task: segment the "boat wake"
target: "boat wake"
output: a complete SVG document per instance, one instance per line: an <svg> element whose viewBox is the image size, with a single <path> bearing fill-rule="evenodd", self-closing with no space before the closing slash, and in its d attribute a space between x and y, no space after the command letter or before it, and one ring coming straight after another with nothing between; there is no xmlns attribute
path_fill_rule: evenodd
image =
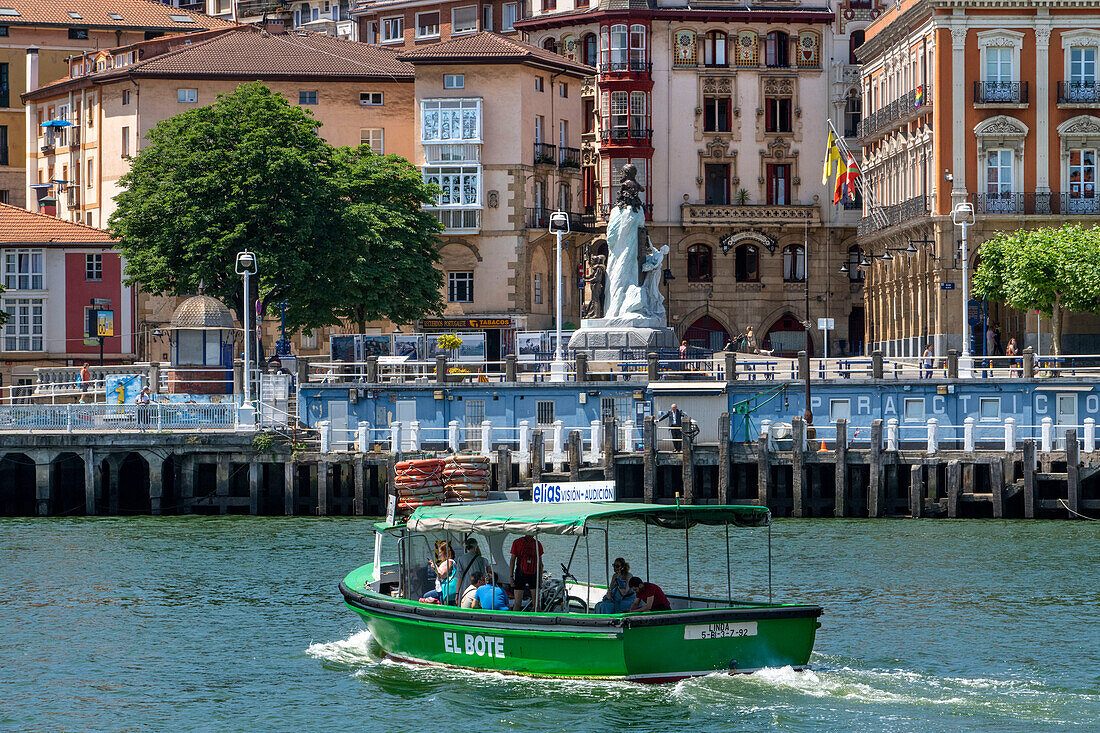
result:
<svg viewBox="0 0 1100 733"><path fill-rule="evenodd" d="M310 644L305 653L322 661L328 668L350 671L357 679L407 698L446 691L460 707L463 688L476 700L486 688L509 687L506 697L531 700L568 700L579 705L615 702L644 707L658 702L710 718L744 714L759 722L787 720L813 722L816 711L846 718L852 725L881 719L884 715L899 722L925 720L929 714L947 720L971 716L1015 728L1019 726L1076 727L1082 711L1096 710L1096 701L1084 690L1063 689L1038 680L941 676L908 670L860 667L854 659L814 653L809 671L796 671L790 667L767 668L745 675L718 674L685 680L672 685L645 685L613 680L550 679L404 663L383 657L368 631L360 629L344 640Z"/></svg>

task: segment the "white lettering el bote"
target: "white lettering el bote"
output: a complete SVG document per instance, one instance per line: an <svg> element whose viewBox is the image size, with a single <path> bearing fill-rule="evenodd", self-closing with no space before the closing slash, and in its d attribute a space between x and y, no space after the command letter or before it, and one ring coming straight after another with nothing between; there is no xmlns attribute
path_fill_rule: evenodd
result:
<svg viewBox="0 0 1100 733"><path fill-rule="evenodd" d="M445 652L470 656L505 658L504 645L504 637L488 636L476 634L462 634L462 641L460 645L458 632L443 632L443 643Z"/></svg>

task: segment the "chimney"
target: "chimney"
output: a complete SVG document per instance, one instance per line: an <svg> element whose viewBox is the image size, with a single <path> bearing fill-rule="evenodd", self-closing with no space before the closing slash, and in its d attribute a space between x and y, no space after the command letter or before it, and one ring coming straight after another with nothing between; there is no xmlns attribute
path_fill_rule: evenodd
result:
<svg viewBox="0 0 1100 733"><path fill-rule="evenodd" d="M281 17L265 17L264 22L263 29L272 35L282 35L286 33L286 29L285 20Z"/></svg>
<svg viewBox="0 0 1100 733"><path fill-rule="evenodd" d="M26 92L36 91L39 86L39 48L35 46L31 46L26 48Z"/></svg>

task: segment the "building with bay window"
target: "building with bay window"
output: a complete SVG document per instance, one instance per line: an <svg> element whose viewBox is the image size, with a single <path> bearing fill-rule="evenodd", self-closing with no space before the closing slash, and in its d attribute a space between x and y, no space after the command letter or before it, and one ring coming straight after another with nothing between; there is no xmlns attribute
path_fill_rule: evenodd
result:
<svg viewBox="0 0 1100 733"><path fill-rule="evenodd" d="M443 226L440 249L446 281L446 318L493 324L486 328L488 358L496 358L510 349L515 330L552 328L558 286L562 288L565 319L579 323L580 300L576 274L580 254L590 238L594 217L585 217L581 171L582 84L594 69L555 53L498 33L478 32L403 52L397 57L415 67L415 161L426 179L441 188L433 210ZM549 214L557 209L569 212L571 227L563 255L563 283L555 284L555 237L548 233Z"/></svg>
<svg viewBox="0 0 1100 733"><path fill-rule="evenodd" d="M853 134L860 121L860 93L852 46L877 10L859 0L845 0L835 12L823 3L689 4L680 0L536 0L529 17L516 24L534 44L598 69L584 89L583 181L585 206L603 220L615 200L621 167L628 162L637 166L650 237L657 246L669 244L668 310L677 335L695 345L716 349L751 326L764 347L789 355L805 347L806 291L809 287L811 348L820 354L824 335L817 327L817 318L832 317L836 326L829 332L829 353L860 353L864 339L862 270L844 267L854 255L858 201L832 206L832 184L819 183L829 121ZM607 246L597 238L591 252Z"/></svg>
<svg viewBox="0 0 1100 733"><path fill-rule="evenodd" d="M989 303L963 304L961 281L974 275L981 243L999 231L1077 223L1089 226L1100 224L1096 163L1100 140L1097 50L1100 46L1100 3L1088 1L1057 7L1025 2L991 3L981 0L952 3L948 14L937 0L910 0L885 8L867 28L859 55L863 104L867 114L859 126L865 171L880 207L865 209L858 241L874 264L868 270L868 303L873 330L870 339L887 354L916 356L931 342L937 354L963 347L964 327L971 354L1001 353L1011 337L1047 353L1049 348L1050 321ZM1092 315L1071 314L1064 325L1063 347L1070 353L1094 353L1100 346L1100 321ZM953 207L966 201L974 207L977 222L969 230L969 273L961 272L960 233L949 216Z"/></svg>

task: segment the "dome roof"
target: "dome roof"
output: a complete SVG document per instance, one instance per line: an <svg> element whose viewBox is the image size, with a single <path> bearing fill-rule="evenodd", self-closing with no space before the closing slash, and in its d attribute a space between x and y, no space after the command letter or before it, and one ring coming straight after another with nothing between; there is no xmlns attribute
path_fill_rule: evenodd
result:
<svg viewBox="0 0 1100 733"><path fill-rule="evenodd" d="M189 298L179 305L173 315L171 323L173 328L192 329L232 329L234 325L234 318L226 306L218 300L212 297L200 294Z"/></svg>

